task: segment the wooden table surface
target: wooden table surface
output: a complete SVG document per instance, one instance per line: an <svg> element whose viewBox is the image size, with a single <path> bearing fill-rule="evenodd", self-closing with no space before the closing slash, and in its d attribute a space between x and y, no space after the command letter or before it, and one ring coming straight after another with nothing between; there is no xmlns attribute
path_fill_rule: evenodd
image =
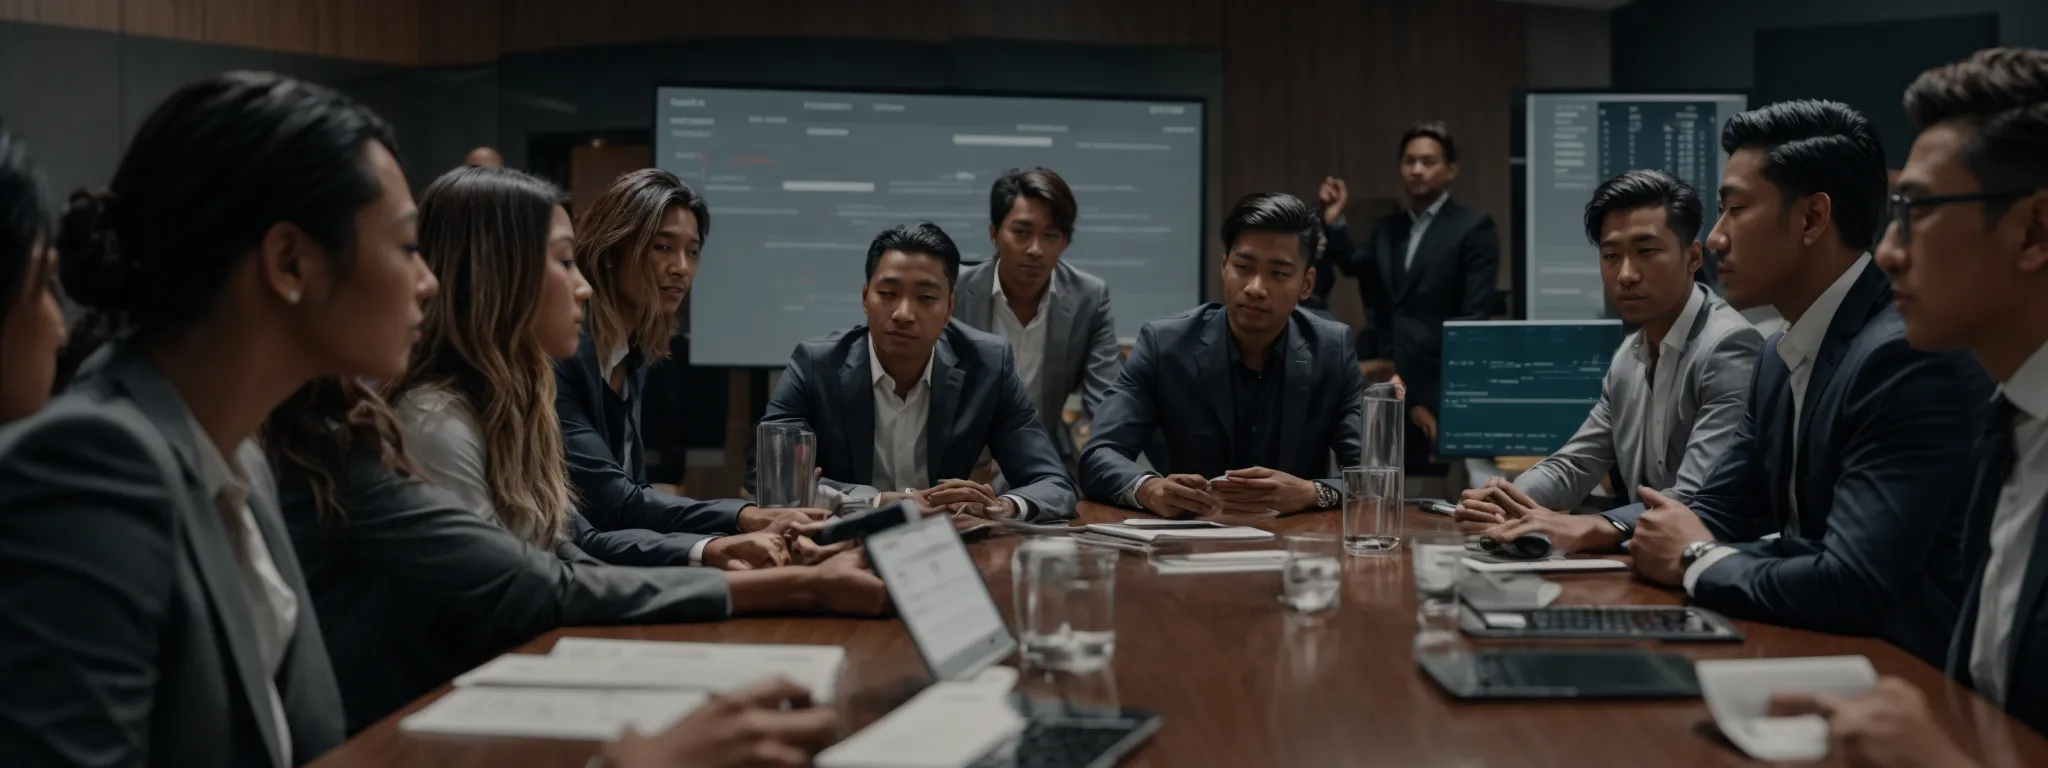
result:
<svg viewBox="0 0 2048 768"><path fill-rule="evenodd" d="M1164 728L1126 764L1137 766L1674 766L1754 764L1720 736L1701 701L1460 702L1447 698L1411 661L1414 603L1406 557L1346 558L1340 608L1317 619L1292 615L1280 606L1278 573L1158 576L1136 555L1123 557L1116 597L1117 648L1111 669L1089 677L1025 672L1023 686L1032 693L1062 695L1079 702L1146 708L1164 714ZM522 652L546 653L559 636L754 643L837 644L848 650L839 686L843 729L850 734L906 700L930 681L902 625L895 619L738 618L714 624L562 629L520 646ZM1747 641L1739 644L1664 644L1660 647L1696 658L1778 657L1862 654L1881 672L1904 677L1924 690L1956 740L1989 766L2048 766L2048 742L1924 663L1883 642L1742 622ZM446 691L445 687L376 724L313 764L319 768L363 766L582 766L596 746L588 742L419 736L400 733L396 722ZM1566 587L1557 604L1679 604L1684 596L1617 573L1552 576ZM1002 536L969 546L1006 615L1012 601L1008 562L1018 538ZM1336 530L1337 516L1325 513L1240 521L1277 531ZM1107 522L1132 515L1122 510L1083 503L1082 522ZM1445 519L1410 511L1411 526L1442 526Z"/></svg>

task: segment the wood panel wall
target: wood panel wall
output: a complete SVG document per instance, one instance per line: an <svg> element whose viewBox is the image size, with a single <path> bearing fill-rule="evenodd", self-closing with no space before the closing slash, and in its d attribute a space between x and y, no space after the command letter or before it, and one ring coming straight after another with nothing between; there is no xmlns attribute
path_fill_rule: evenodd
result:
<svg viewBox="0 0 2048 768"><path fill-rule="evenodd" d="M421 3L431 0L0 0L0 20L48 24L128 34L401 65L415 65L421 57Z"/></svg>

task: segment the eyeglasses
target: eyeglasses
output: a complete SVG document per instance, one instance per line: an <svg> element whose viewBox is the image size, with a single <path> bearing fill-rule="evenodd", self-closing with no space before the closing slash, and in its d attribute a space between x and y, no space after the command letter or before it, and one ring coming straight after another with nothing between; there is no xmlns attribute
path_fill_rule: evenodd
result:
<svg viewBox="0 0 2048 768"><path fill-rule="evenodd" d="M1901 243L1910 243L1910 211L1916 207L1924 208L1963 202L2008 202L2043 190L2039 188L1926 197L1918 198L1895 194L1888 196L1891 223L1897 228Z"/></svg>

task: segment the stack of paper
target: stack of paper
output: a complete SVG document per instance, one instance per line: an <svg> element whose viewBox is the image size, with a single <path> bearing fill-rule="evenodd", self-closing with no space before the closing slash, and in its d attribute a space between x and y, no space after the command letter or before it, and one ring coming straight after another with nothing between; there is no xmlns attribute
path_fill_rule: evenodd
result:
<svg viewBox="0 0 2048 768"><path fill-rule="evenodd" d="M629 728L645 733L662 731L702 703L709 693L736 690L782 676L810 690L817 703L830 703L846 653L837 646L750 645L563 638L548 655L506 654L456 678L454 691L400 722L407 732L601 740L615 738Z"/></svg>
<svg viewBox="0 0 2048 768"><path fill-rule="evenodd" d="M1085 528L1088 532L1117 538L1149 543L1165 540L1248 541L1271 540L1274 535L1269 531L1243 526L1233 526L1211 523L1197 527L1188 522L1141 519L1132 519L1119 524L1089 524Z"/></svg>
<svg viewBox="0 0 2048 768"><path fill-rule="evenodd" d="M1723 734L1753 759L1772 761L1809 761L1824 758L1829 751L1827 722L1817 716L1769 717L1770 698L1780 693L1819 693L1851 696L1868 691L1876 683L1876 673L1866 656L1837 656L1782 659L1705 660L1694 663L1696 675L1704 700Z"/></svg>
<svg viewBox="0 0 2048 768"><path fill-rule="evenodd" d="M1009 702L1008 694L1017 677L1013 669L994 666L974 680L938 682L873 724L817 756L816 765L822 768L962 768L973 764L1023 731L1027 723Z"/></svg>

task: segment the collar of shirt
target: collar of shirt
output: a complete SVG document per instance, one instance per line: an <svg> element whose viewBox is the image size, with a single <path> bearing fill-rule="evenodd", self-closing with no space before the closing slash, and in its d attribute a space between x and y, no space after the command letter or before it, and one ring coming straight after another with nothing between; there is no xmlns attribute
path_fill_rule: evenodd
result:
<svg viewBox="0 0 2048 768"><path fill-rule="evenodd" d="M1825 290L1799 319L1786 330L1778 345L1778 354L1790 369L1796 370L1812 360L1817 354L1833 317L1851 288L1873 259L1867 251Z"/></svg>
<svg viewBox="0 0 2048 768"><path fill-rule="evenodd" d="M1275 339L1268 349L1264 367L1255 371L1246 364L1241 353L1239 344L1234 336L1225 339L1228 352L1228 357L1233 369L1260 376L1278 370L1278 366L1284 363L1281 350L1288 333L1284 332Z"/></svg>
<svg viewBox="0 0 2048 768"><path fill-rule="evenodd" d="M1701 306L1705 300L1705 288L1698 283L1694 283L1690 297L1673 325L1658 346L1659 356L1667 356L1681 353L1691 332ZM1650 351L1644 343L1646 336L1639 332L1635 343L1636 353L1639 360L1647 366L1651 363Z"/></svg>
<svg viewBox="0 0 2048 768"><path fill-rule="evenodd" d="M1048 280L1046 287L1038 306L1038 312L1033 321L1034 326L1045 314L1050 300L1056 289L1057 280ZM1007 306L1006 293L1003 287L1000 272L993 278L993 297L1000 304Z"/></svg>
<svg viewBox="0 0 2048 768"><path fill-rule="evenodd" d="M870 328L870 336L868 347L871 371L871 383L878 386L886 382L889 386L889 391L893 395L897 382L887 374L874 350L872 336L873 332ZM936 344L924 367L917 385L913 385L912 392L919 385L929 388L936 349Z"/></svg>
<svg viewBox="0 0 2048 768"><path fill-rule="evenodd" d="M1998 393L2010 401L2025 416L2034 420L2048 420L2048 344L2043 344L2014 373L2008 380L1999 384Z"/></svg>
<svg viewBox="0 0 2048 768"><path fill-rule="evenodd" d="M1417 213L1410 207L1407 212L1413 224L1434 219L1450 198L1450 193L1446 191L1439 195L1438 199L1430 205L1421 213Z"/></svg>
<svg viewBox="0 0 2048 768"><path fill-rule="evenodd" d="M609 381L613 371L630 356L631 350L630 345L621 345L606 352L602 359L603 364L600 370L600 378L605 381ZM622 387L617 394L623 400L628 399L631 387ZM628 371L629 377L632 372Z"/></svg>
<svg viewBox="0 0 2048 768"><path fill-rule="evenodd" d="M188 424L199 444L199 473L207 498L215 500L222 510L240 510L246 503L251 488L238 465L222 453L214 441L204 430L193 414L187 410Z"/></svg>

